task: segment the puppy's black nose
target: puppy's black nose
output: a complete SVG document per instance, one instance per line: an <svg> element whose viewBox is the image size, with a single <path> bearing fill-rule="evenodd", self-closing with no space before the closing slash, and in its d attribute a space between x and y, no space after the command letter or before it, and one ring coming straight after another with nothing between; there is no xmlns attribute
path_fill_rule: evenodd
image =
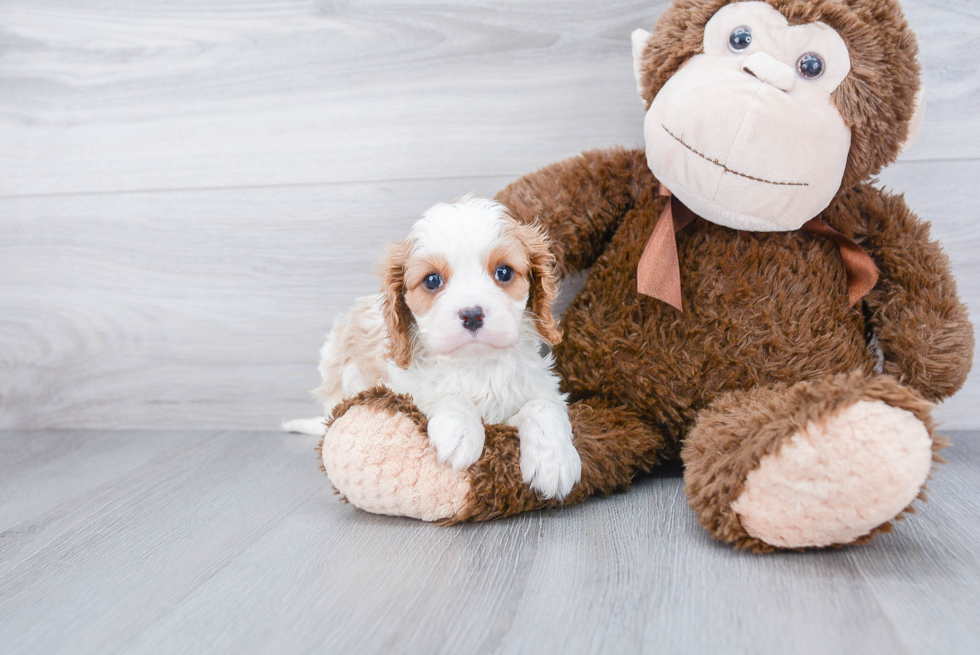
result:
<svg viewBox="0 0 980 655"><path fill-rule="evenodd" d="M485 316L482 307L477 306L475 307L465 308L459 312L459 316L462 321L464 328L473 332L479 329L483 325L483 321Z"/></svg>

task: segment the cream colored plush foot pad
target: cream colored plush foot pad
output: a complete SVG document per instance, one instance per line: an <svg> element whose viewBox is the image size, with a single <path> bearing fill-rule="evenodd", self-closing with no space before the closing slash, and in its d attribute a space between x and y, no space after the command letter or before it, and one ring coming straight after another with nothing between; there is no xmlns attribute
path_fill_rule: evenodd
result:
<svg viewBox="0 0 980 655"><path fill-rule="evenodd" d="M743 491L732 505L748 534L774 546L789 548L815 547L849 543L895 517L915 499L928 477L932 461L932 444L927 428L910 412L890 406L881 401L861 401L847 408L820 425L811 424L784 443L777 453L766 457L747 477Z"/></svg>
<svg viewBox="0 0 980 655"><path fill-rule="evenodd" d="M325 438L322 451L324 467L333 485L356 507L373 513L411 517L427 521L434 521L456 516L465 508L471 485L468 474L438 462L435 449L429 445L427 438L409 418L400 415L390 416L366 407L353 407L333 423Z"/></svg>

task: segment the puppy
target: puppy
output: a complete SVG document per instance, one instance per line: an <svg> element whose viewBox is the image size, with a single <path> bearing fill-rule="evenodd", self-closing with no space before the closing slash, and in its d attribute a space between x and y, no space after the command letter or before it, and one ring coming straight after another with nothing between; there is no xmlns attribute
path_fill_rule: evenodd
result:
<svg viewBox="0 0 980 655"><path fill-rule="evenodd" d="M523 480L544 498L564 498L581 478L581 460L573 445L565 394L561 394L551 355L541 356L541 344L555 345L562 338L551 311L559 282L545 236L534 226L517 223L501 204L469 195L453 203L432 206L411 229L407 239L393 246L383 267L383 293L358 299L347 316L340 319L321 350L320 373L325 383L314 393L323 401L327 412L339 401L378 384L411 396L428 419L428 436L440 459L461 470L479 460L485 441L484 423L507 423L519 429ZM322 418L287 422L287 430L323 434Z"/></svg>

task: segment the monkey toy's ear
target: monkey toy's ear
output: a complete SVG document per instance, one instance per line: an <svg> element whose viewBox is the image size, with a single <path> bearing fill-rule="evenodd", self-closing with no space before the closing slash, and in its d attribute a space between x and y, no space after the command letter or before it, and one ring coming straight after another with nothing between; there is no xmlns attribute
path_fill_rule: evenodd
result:
<svg viewBox="0 0 980 655"><path fill-rule="evenodd" d="M924 89L921 86L916 96L916 104L914 113L909 123L908 134L901 148L900 154L908 149L916 139L924 119L926 102Z"/></svg>
<svg viewBox="0 0 980 655"><path fill-rule="evenodd" d="M642 55L647 45L652 34L646 30L640 29L635 29L631 35L634 72L637 86L637 91L642 100L643 90L641 64Z"/></svg>

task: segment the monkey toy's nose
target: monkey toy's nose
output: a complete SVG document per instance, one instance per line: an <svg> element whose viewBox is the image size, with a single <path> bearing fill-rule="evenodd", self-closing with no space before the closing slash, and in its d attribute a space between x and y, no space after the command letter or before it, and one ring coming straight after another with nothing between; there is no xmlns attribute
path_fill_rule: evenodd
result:
<svg viewBox="0 0 980 655"><path fill-rule="evenodd" d="M476 332L482 326L485 317L483 309L479 306L465 308L459 312L459 316L462 321L464 328L472 332Z"/></svg>
<svg viewBox="0 0 980 655"><path fill-rule="evenodd" d="M764 82L785 92L789 92L793 87L796 77L794 70L786 64L776 59L767 53L760 51L748 56L743 63L742 70Z"/></svg>

